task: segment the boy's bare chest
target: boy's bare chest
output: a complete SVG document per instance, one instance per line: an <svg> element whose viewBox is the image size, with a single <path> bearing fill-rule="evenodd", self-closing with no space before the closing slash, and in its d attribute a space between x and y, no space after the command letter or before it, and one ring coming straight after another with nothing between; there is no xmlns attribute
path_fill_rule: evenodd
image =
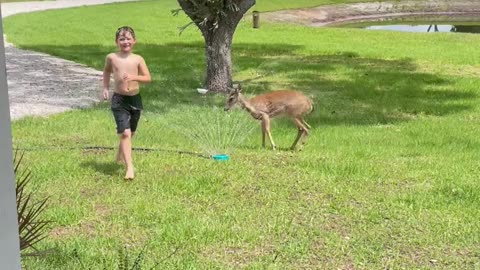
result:
<svg viewBox="0 0 480 270"><path fill-rule="evenodd" d="M128 71L132 72L137 70L138 68L138 62L136 59L132 58L116 58L112 60L113 71L116 72Z"/></svg>

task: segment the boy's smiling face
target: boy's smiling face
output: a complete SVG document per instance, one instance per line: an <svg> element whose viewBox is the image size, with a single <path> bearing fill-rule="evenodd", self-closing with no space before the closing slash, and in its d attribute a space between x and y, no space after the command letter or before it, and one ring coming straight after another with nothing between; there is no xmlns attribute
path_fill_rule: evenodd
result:
<svg viewBox="0 0 480 270"><path fill-rule="evenodd" d="M117 46L121 52L126 53L131 52L136 41L134 37L132 36L130 32L126 31L122 31L119 35L116 41Z"/></svg>

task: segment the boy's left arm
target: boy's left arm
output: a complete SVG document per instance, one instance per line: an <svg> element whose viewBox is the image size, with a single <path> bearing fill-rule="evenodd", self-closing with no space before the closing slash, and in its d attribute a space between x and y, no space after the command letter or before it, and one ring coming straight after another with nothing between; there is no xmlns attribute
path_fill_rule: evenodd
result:
<svg viewBox="0 0 480 270"><path fill-rule="evenodd" d="M139 79L141 80L137 80L140 82L147 83L151 82L151 78L149 70L143 58L141 57L140 56L139 71Z"/></svg>

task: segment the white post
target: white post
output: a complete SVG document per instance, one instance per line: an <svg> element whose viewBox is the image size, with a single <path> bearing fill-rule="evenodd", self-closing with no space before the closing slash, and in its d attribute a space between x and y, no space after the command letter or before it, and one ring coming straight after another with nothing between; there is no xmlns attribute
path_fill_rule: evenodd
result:
<svg viewBox="0 0 480 270"><path fill-rule="evenodd" d="M3 26L0 19L0 269L5 269L20 270L20 260L19 241L17 217L15 185L13 169L13 156L9 106L8 87L6 75L6 71L5 50L3 36ZM0 7L0 17L1 19L1 5Z"/></svg>

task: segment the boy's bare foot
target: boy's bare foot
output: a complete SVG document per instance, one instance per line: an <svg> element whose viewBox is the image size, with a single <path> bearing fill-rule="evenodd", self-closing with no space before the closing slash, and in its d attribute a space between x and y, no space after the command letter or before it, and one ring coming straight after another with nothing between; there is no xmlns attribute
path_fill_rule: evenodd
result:
<svg viewBox="0 0 480 270"><path fill-rule="evenodd" d="M124 178L126 180L133 180L134 178L134 173L133 169L129 168L128 167Z"/></svg>

